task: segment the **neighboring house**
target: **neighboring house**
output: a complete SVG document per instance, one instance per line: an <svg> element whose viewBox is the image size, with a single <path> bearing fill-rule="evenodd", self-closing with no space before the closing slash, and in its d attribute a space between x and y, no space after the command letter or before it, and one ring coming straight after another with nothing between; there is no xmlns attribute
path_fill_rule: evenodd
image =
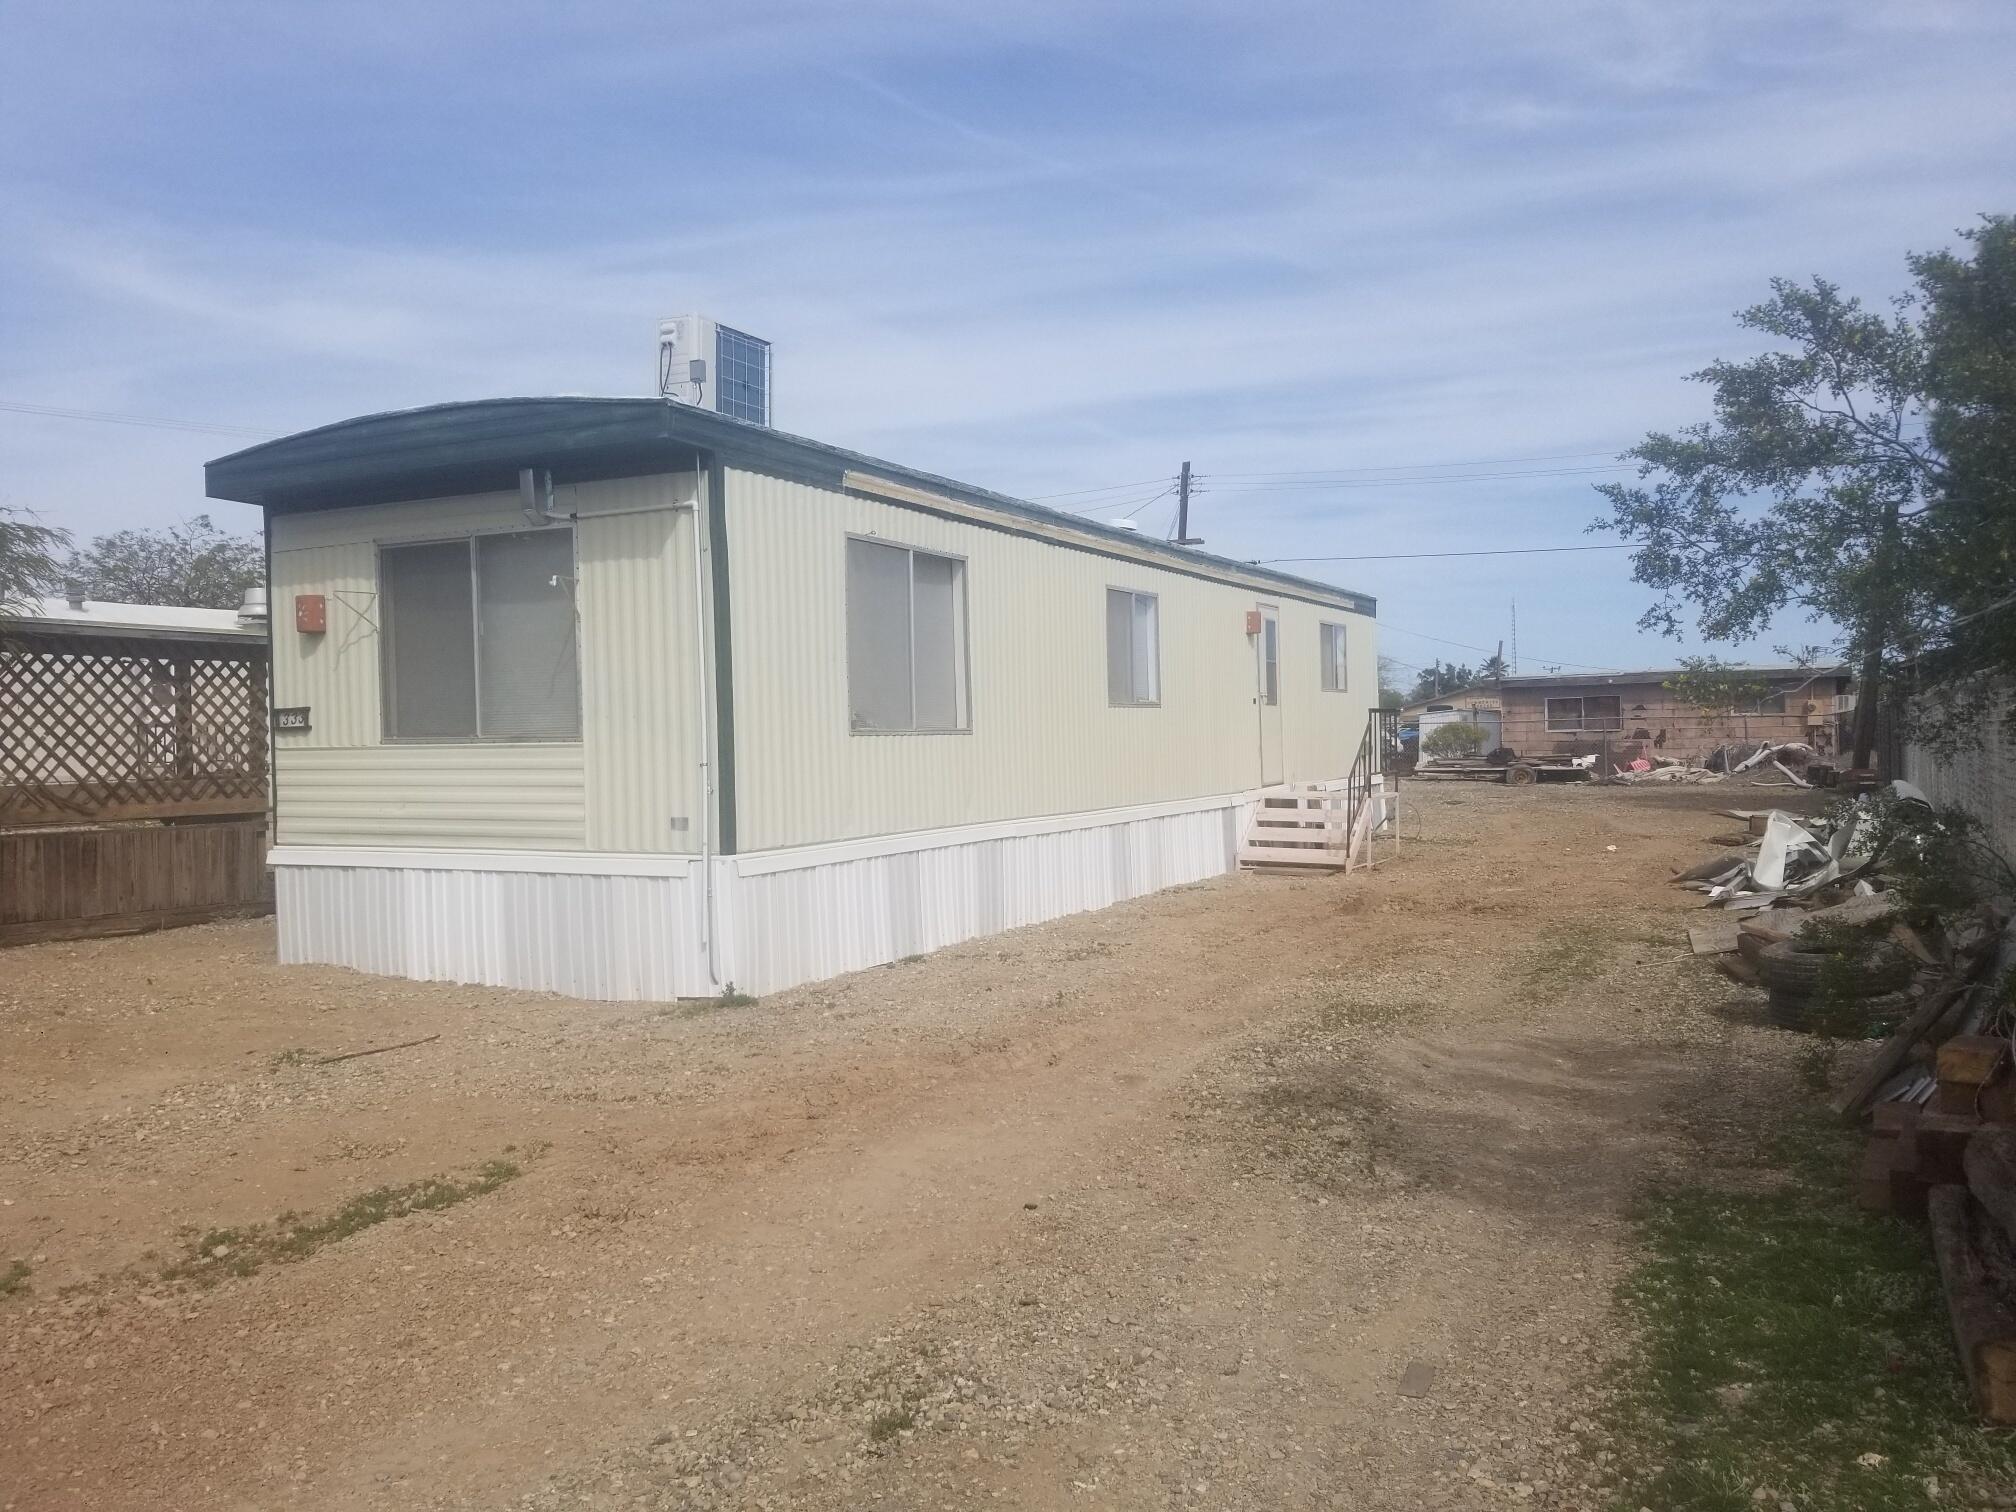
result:
<svg viewBox="0 0 2016 1512"><path fill-rule="evenodd" d="M1402 721L1411 724L1418 723L1424 714L1450 711L1499 710L1501 706L1497 688L1491 685L1476 685L1439 694L1434 697L1403 704L1399 711Z"/></svg>
<svg viewBox="0 0 2016 1512"><path fill-rule="evenodd" d="M1754 705L1728 712L1704 710L1684 701L1669 686L1685 669L1646 670L1610 674L1507 677L1501 684L1503 744L1521 756L1588 754L1608 748L1615 763L1659 756L1699 762L1723 744L1801 741L1829 756L1838 746L1838 717L1850 679L1846 668L1759 667L1738 669L1769 685L1770 693Z"/></svg>
<svg viewBox="0 0 2016 1512"><path fill-rule="evenodd" d="M276 866L282 959L620 999L771 990L1229 871L1259 790L1289 782L1343 780L1360 751L1377 691L1374 601L1362 594L1197 552L698 409L651 399L486 400L364 417L255 447L209 464L209 493L265 507L275 615Z"/></svg>

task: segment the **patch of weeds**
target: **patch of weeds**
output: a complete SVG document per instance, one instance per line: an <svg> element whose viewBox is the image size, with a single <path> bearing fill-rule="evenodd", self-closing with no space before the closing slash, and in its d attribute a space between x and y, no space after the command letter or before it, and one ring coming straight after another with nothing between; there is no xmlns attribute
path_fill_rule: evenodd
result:
<svg viewBox="0 0 2016 1512"><path fill-rule="evenodd" d="M1614 936L1594 925L1576 924L1558 930L1526 961L1522 974L1525 985L1534 992L1557 995L1601 975L1609 964Z"/></svg>
<svg viewBox="0 0 2016 1512"><path fill-rule="evenodd" d="M417 1212L441 1210L495 1190L522 1174L522 1167L511 1160L497 1159L486 1162L463 1181L431 1177L402 1185L375 1188L318 1217L286 1211L269 1224L206 1231L186 1245L183 1257L161 1268L160 1276L167 1281L187 1281L206 1288L228 1277L252 1275L268 1263L292 1263L380 1223Z"/></svg>
<svg viewBox="0 0 2016 1512"><path fill-rule="evenodd" d="M275 1068L296 1067L311 1063L317 1058L318 1052L311 1048L303 1047L291 1047L277 1053L271 1058L270 1065Z"/></svg>
<svg viewBox="0 0 2016 1512"><path fill-rule="evenodd" d="M718 996L685 1000L662 1011L661 1016L671 1016L683 1019L704 1017L724 1010L754 1005L758 1000L755 996L737 991L732 984Z"/></svg>
<svg viewBox="0 0 2016 1512"><path fill-rule="evenodd" d="M906 954L886 964L892 969L898 966L911 965L923 962L928 957L921 953Z"/></svg>
<svg viewBox="0 0 2016 1512"><path fill-rule="evenodd" d="M0 1270L0 1297L14 1295L29 1290L28 1278L31 1273L31 1266L26 1262L18 1258L11 1261L4 1270Z"/></svg>
<svg viewBox="0 0 2016 1512"><path fill-rule="evenodd" d="M1980 1431L1953 1349L1937 1270L1921 1229L1853 1207L1844 1180L1857 1155L1855 1138L1814 1111L1802 1110L1759 1134L1753 1158L1780 1178L1770 1191L1692 1183L1659 1189L1644 1199L1634 1218L1646 1255L1620 1289L1620 1301L1640 1335L1606 1423L1623 1469L1616 1505L1674 1512L1746 1512L1761 1503L1861 1512L1973 1504L1992 1489L2016 1483L2016 1444Z"/></svg>
<svg viewBox="0 0 2016 1512"><path fill-rule="evenodd" d="M915 1413L907 1408L900 1409L890 1408L879 1412L871 1419L868 1430L869 1439L875 1442L884 1442L915 1426Z"/></svg>
<svg viewBox="0 0 2016 1512"><path fill-rule="evenodd" d="M1800 1069L1802 1083L1808 1090L1817 1094L1824 1094L1831 1089L1833 1070L1839 1047L1831 1040L1822 1039L1805 1051L1801 1058Z"/></svg>

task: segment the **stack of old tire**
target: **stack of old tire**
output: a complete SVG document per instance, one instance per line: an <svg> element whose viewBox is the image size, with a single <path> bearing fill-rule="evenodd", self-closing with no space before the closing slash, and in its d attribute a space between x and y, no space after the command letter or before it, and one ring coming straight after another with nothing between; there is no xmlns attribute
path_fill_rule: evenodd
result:
<svg viewBox="0 0 2016 1512"><path fill-rule="evenodd" d="M1865 1029L1882 1027L1907 1011L1910 1000L1908 989L1917 964L1908 952L1887 940L1873 941L1850 955L1834 940L1813 940L1798 934L1789 939L1759 943L1745 954L1769 996L1768 1018L1781 1028L1809 1031L1837 1028L1845 1019Z"/></svg>

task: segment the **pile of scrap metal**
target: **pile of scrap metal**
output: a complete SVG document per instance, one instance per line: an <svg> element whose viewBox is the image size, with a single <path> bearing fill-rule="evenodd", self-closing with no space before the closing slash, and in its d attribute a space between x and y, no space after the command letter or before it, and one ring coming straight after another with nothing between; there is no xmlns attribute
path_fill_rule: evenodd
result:
<svg viewBox="0 0 2016 1512"><path fill-rule="evenodd" d="M1615 780L1627 783L1652 783L1671 782L1695 784L1721 782L1727 779L1722 773L1710 770L1706 767L1664 757L1639 757L1626 766L1617 768Z"/></svg>
<svg viewBox="0 0 2016 1512"><path fill-rule="evenodd" d="M1705 893L1716 920L1689 930L1693 950L1736 981L1768 992L1770 1019L1781 1027L1866 1037L1906 1020L1929 986L1964 966L1969 979L2000 926L1999 916L1974 916L1948 921L1906 918L1885 873L1883 852L1873 839L1871 799L1842 806L1831 817L1798 817L1781 810L1726 810L1746 822L1755 838L1675 876L1676 883ZM1922 793L1907 783L1890 784L1890 799L1931 810Z"/></svg>

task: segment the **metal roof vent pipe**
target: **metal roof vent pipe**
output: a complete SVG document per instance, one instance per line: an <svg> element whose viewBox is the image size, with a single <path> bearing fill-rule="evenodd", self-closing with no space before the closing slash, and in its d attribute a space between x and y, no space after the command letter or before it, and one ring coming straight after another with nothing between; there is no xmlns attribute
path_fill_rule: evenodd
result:
<svg viewBox="0 0 2016 1512"><path fill-rule="evenodd" d="M246 587L237 615L239 622L245 625L262 625L268 620L268 603L267 590L264 584Z"/></svg>
<svg viewBox="0 0 2016 1512"><path fill-rule="evenodd" d="M83 611L86 606L86 591L84 582L77 578L67 578L64 583L64 591L69 608L75 611Z"/></svg>

